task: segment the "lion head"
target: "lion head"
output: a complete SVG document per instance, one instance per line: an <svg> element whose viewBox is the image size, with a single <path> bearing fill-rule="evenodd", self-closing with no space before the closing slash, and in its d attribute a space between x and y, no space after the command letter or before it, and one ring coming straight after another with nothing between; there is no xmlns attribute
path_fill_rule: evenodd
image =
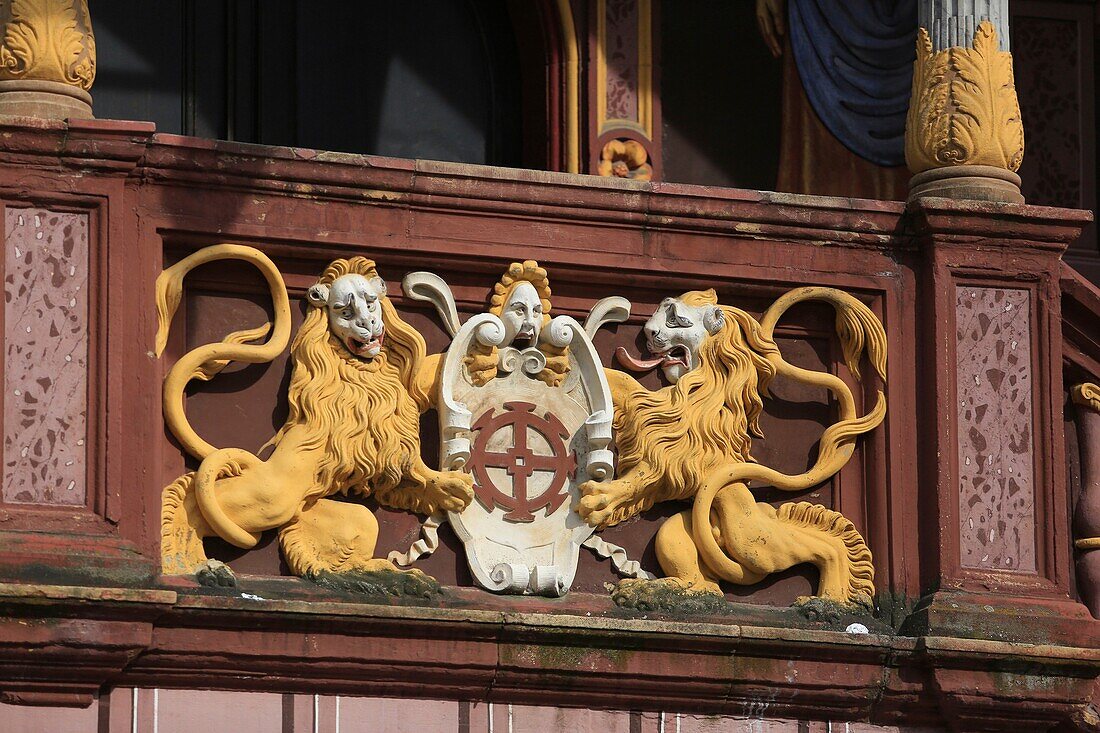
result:
<svg viewBox="0 0 1100 733"><path fill-rule="evenodd" d="M375 492L380 501L399 484L413 457L419 455L419 412L411 395L416 370L425 356L425 343L418 332L402 320L386 295L385 283L378 275L374 261L361 257L334 260L306 294L310 307L291 347L293 370L288 393L290 410L287 422L271 442L276 444L284 432L296 425L305 425L313 436L307 447L324 447L326 454L319 470L317 486Z"/></svg>
<svg viewBox="0 0 1100 733"><path fill-rule="evenodd" d="M664 477L668 497L653 497L656 501L693 494L710 471L734 457L751 462L751 436L761 437L758 420L763 408L762 396L776 371L768 357L780 353L775 343L764 334L758 321L740 309L718 305L715 290L695 291L663 301L644 327L647 343L655 358L648 360L626 359L631 365L649 368L661 366L672 385L654 392L642 389L631 396L632 410L616 412L614 424L619 455L619 473L623 473L644 460Z"/></svg>

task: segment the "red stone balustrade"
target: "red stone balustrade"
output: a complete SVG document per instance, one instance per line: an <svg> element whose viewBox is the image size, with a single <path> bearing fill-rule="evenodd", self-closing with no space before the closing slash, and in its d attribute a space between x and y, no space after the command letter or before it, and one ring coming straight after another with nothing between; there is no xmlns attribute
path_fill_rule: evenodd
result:
<svg viewBox="0 0 1100 733"><path fill-rule="evenodd" d="M1095 376L1100 353L1095 292L1059 261L1090 215L1073 210L932 200L912 204L777 194L224 143L155 133L149 123L7 121L0 125L0 199L5 227L4 478L0 511L0 688L7 701L85 705L103 690L121 687L199 688L408 697L571 707L783 718L1026 730L1086 724L1100 666L1100 626L1076 597L1069 517L1077 489L1066 439L1064 371ZM277 262L295 299L332 257L366 254L392 284L413 269L435 270L453 285L461 312L482 311L488 289L511 260L535 259L551 273L555 312L581 316L600 297L623 294L635 304L630 321L596 338L606 363L617 346L637 348L640 325L663 296L714 286L722 301L757 313L787 289L807 284L840 287L866 302L885 324L889 347L888 414L836 479L800 497L837 508L853 520L874 551L880 612L872 634L852 635L788 607L814 588L815 574L798 568L752 588L730 589L730 613L719 617L663 617L615 609L604 587L617 579L605 561L584 557L573 592L563 600L495 597L471 587L458 546L448 542L421 566L451 589L438 608L370 604L283 576L274 542L245 555L214 542L209 549L237 569L243 592L210 592L185 579L158 578L160 489L187 466L161 421L160 386L167 364L187 348L263 320L265 288L247 270L231 267L195 272L164 360L153 357L153 282L164 265L197 248L226 240L260 247ZM256 449L282 420L285 359L264 368L227 373L187 401L193 422L212 443ZM787 470L804 468L832 408L821 393L776 383L755 456ZM780 345L795 363L834 370L846 379L829 314L807 306L780 333ZM673 509L659 509L605 534L656 571L651 542L657 523ZM403 549L415 534L417 517L381 510L380 550ZM432 314L391 289L396 305L438 351L448 340Z"/></svg>

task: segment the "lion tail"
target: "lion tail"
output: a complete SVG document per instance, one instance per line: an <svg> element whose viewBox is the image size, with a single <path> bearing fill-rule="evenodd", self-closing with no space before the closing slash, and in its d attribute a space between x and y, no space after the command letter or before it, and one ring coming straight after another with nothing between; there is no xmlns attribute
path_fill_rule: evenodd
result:
<svg viewBox="0 0 1100 733"><path fill-rule="evenodd" d="M194 471L181 476L163 489L161 513L161 542L162 572L167 575L191 574L207 560L201 538L190 520L191 512L198 512L194 495Z"/></svg>
<svg viewBox="0 0 1100 733"><path fill-rule="evenodd" d="M776 515L781 521L824 534L843 545L848 573L847 601L869 605L874 594L874 570L871 551L851 521L839 513L823 506L805 502L794 502L780 505Z"/></svg>
<svg viewBox="0 0 1100 733"><path fill-rule="evenodd" d="M850 294L833 288L812 286L795 289L781 296L762 316L761 325L766 335L771 339L776 324L782 315L795 304L808 301L826 302L836 311L836 327L846 365L857 379L861 379L860 362L864 352L881 381L886 382L887 360L887 342L885 333L880 321L868 307Z"/></svg>
<svg viewBox="0 0 1100 733"><path fill-rule="evenodd" d="M184 408L184 390L191 379L209 380L231 362L262 363L270 362L285 349L290 337L291 317L287 289L277 268L267 256L253 247L230 244L218 244L201 249L163 271L156 281L156 304L158 328L155 340L155 353L159 358L167 345L171 322L182 299L184 279L190 271L206 263L225 260L240 260L254 265L266 279L273 302L274 323L230 334L222 341L203 345L189 351L174 364L166 377L163 392L163 408L167 425L186 451L201 460L217 449L199 437L187 419ZM265 337L269 339L261 344L250 343Z"/></svg>
<svg viewBox="0 0 1100 733"><path fill-rule="evenodd" d="M760 464L747 462L733 462L713 472L696 494L692 510L693 536L700 555L709 567L725 579L740 583L745 570L726 555L711 531L710 515L715 498L720 491L734 483L756 481L787 491L799 491L821 483L837 473L852 456L857 438L880 424L886 413L886 398L880 391L874 408L864 416L839 421L828 428L822 436L817 459L812 467L803 473L794 475L785 474ZM865 560L870 561L869 550Z"/></svg>

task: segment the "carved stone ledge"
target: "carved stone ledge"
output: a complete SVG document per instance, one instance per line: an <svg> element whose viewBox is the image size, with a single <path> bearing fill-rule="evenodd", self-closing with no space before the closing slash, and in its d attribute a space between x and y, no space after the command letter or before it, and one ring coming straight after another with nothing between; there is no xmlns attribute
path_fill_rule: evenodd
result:
<svg viewBox="0 0 1100 733"><path fill-rule="evenodd" d="M270 600L259 595L309 588L300 582L267 582L250 594L0 585L0 611L13 620L0 626L0 686L9 702L82 704L103 684L431 697L529 704L559 703L567 694L572 705L601 708L737 714L760 701L760 689L768 688L769 715L794 718L868 720L883 724L936 725L965 709L979 730L1002 730L1007 723L1026 723L1040 730L1074 718L1088 703L1089 690L1100 669L1100 654L1095 645L1022 644L935 635L912 637L672 618L633 618L594 612L590 617L522 610L387 606L332 600ZM46 612L54 621L34 624ZM550 602L529 598L532 607Z"/></svg>
<svg viewBox="0 0 1100 733"><path fill-rule="evenodd" d="M0 685L5 703L88 706L102 687L121 673L152 641L153 621L176 601L176 593L164 590L105 588L0 583Z"/></svg>
<svg viewBox="0 0 1100 733"><path fill-rule="evenodd" d="M1032 589L1020 589L1013 593L1006 592L997 594L947 590L936 591L922 599L902 627L902 632L915 636L930 635L977 641L990 640L1027 646L1040 645L1080 646L1100 649L1100 624L1092 620L1084 606L1068 598L1050 598L1026 597Z"/></svg>

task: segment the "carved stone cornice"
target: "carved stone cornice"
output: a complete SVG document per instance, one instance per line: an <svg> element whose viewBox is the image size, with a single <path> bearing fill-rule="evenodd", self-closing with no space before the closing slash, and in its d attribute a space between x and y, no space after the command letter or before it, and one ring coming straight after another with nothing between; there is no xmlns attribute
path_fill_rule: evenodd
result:
<svg viewBox="0 0 1100 733"><path fill-rule="evenodd" d="M956 46L935 52L927 29L919 28L912 94L906 128L906 162L914 175L913 191L934 181L965 178L966 191L957 192L956 198L973 198L1023 203L1016 172L1023 161L1024 136L1019 105L1014 85L1011 53L1000 50L997 33L992 23L983 20L975 32L972 46ZM995 181L989 186L1001 193L989 195L974 194L975 178ZM940 184L935 195L951 195ZM943 173L935 173L942 169L954 169Z"/></svg>
<svg viewBox="0 0 1100 733"><path fill-rule="evenodd" d="M91 117L91 98L88 93L95 79L96 67L96 47L86 0L12 0L0 6L0 114L52 118Z"/></svg>

